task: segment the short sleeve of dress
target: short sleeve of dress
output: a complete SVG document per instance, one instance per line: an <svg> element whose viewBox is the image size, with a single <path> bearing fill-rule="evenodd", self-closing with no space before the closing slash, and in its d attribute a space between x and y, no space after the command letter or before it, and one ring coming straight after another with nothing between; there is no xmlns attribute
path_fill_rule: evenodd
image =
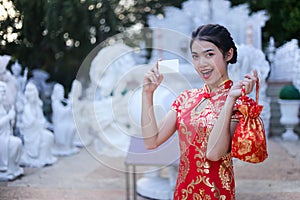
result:
<svg viewBox="0 0 300 200"><path fill-rule="evenodd" d="M177 115L176 122L176 126L178 129L179 125L179 122L181 118L181 113L185 103L186 103L187 100L189 96L189 91L185 90L187 91L184 91L176 98L172 104L170 109L175 112L176 112L176 117Z"/></svg>
<svg viewBox="0 0 300 200"><path fill-rule="evenodd" d="M172 104L170 109L176 112L180 111L179 110L180 104L179 97L177 97Z"/></svg>
<svg viewBox="0 0 300 200"><path fill-rule="evenodd" d="M181 108L182 106L187 100L190 94L190 91L188 90L183 91L177 98L176 98L172 104L170 109L178 113L182 112L181 111Z"/></svg>

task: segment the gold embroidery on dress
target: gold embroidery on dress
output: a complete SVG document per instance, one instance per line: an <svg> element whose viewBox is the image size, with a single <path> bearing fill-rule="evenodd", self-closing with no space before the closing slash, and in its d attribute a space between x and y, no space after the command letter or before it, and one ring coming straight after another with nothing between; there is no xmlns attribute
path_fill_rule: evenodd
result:
<svg viewBox="0 0 300 200"><path fill-rule="evenodd" d="M228 154L221 159L224 159L221 165L220 164L219 173L219 177L220 177L223 188L224 188L230 191L231 190L231 186L233 179L234 181L233 172L232 163L229 157L230 155Z"/></svg>
<svg viewBox="0 0 300 200"><path fill-rule="evenodd" d="M188 128L187 127L184 123L180 125L180 130L181 132L185 137L188 143L188 145L192 145L191 144L193 140L193 136L192 132L188 131ZM189 146L186 147L189 148ZM184 150L183 148L182 150Z"/></svg>
<svg viewBox="0 0 300 200"><path fill-rule="evenodd" d="M202 173L203 174L208 174L209 172L210 165L208 161L198 161L200 160L196 161L197 171L198 172Z"/></svg>
<svg viewBox="0 0 300 200"><path fill-rule="evenodd" d="M214 182L210 183L210 178L205 176L198 176L197 175L196 180L192 180L190 184L188 185L186 189L182 189L182 196L181 200L188 200L190 194L192 195L193 199L203 199L203 200L207 199L206 197L210 195L205 195L204 190L200 192L197 196L193 193L195 186L196 185L200 184L202 182L207 186L211 188L211 190L214 194L214 197L220 200L226 200L226 196L222 195L220 195L220 191L216 186ZM198 198L193 198L196 196Z"/></svg>
<svg viewBox="0 0 300 200"><path fill-rule="evenodd" d="M192 198L194 199L192 200L211 200L211 197L209 195L205 194L204 193L204 189L200 189L199 192L200 193L194 193Z"/></svg>
<svg viewBox="0 0 300 200"><path fill-rule="evenodd" d="M179 185L181 183L185 181L186 176L189 172L190 168L189 169L190 164L189 160L187 156L188 154L189 156L189 150L186 146L185 142L180 142L180 148L183 149L184 149L184 153L182 154L181 155L179 169L182 173L180 173L179 172L178 177L177 181Z"/></svg>
<svg viewBox="0 0 300 200"><path fill-rule="evenodd" d="M185 109L189 109L191 106L195 104L196 100L197 99L192 97L196 96L195 93L195 91L198 89L195 89L190 91L193 95L194 93L194 96L190 96L190 98L187 92L189 91L184 92L181 99L181 105L180 110L184 111Z"/></svg>

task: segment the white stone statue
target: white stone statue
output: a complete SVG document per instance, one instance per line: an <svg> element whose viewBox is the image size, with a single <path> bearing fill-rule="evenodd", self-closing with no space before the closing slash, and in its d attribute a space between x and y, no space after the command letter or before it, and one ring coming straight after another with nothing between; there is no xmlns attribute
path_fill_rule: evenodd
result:
<svg viewBox="0 0 300 200"><path fill-rule="evenodd" d="M22 150L22 141L17 137L13 136L12 127L12 123L15 117L15 111L13 106L7 113L4 107L3 103L5 102L7 87L6 83L0 81L0 180L12 180L19 176L23 174L23 168L19 167Z"/></svg>
<svg viewBox="0 0 300 200"><path fill-rule="evenodd" d="M7 65L10 59L10 57L5 55L6 56L0 56L0 81L2 81L6 83L7 85L7 91L9 91L6 95L6 99L3 105L4 105L5 109L8 110L13 106L15 105L17 96L18 88L18 84L16 79L7 68Z"/></svg>
<svg viewBox="0 0 300 200"><path fill-rule="evenodd" d="M18 89L17 94L15 107L16 109L16 125L14 129L14 135L20 137L20 133L18 125L20 124L20 122L21 118L20 118L22 111L23 113L23 108L25 100L24 92L28 74L28 68L25 68L23 76L21 73L22 73L22 69L21 65L17 62L15 62L11 67L11 69L12 73L16 80L18 85Z"/></svg>
<svg viewBox="0 0 300 200"><path fill-rule="evenodd" d="M290 40L292 41L287 42L278 48L276 50L274 54L272 66L269 81L274 82L292 82L294 77L295 73L294 69L297 68L298 62L299 52L298 41L295 39Z"/></svg>
<svg viewBox="0 0 300 200"><path fill-rule="evenodd" d="M98 153L113 157L123 156L126 155L129 146L130 138L128 127L129 123L128 124L129 119L127 113L127 105L130 94L129 92L122 96L114 96L110 98L106 98L98 102L94 102L95 110L94 110L97 123L94 123L95 126L94 129L99 131L96 138L95 148Z"/></svg>
<svg viewBox="0 0 300 200"><path fill-rule="evenodd" d="M125 155L129 145L130 137L127 133L128 120L127 113L125 112L129 95L127 92L129 79L125 75L135 66L135 62L132 56L133 49L123 44L118 43L101 49L93 60L89 72L91 82L86 94L88 95L81 99L85 102L84 107L85 115L79 115L74 114L75 118L75 123L81 125L82 116L84 116L87 121L85 125L89 127L90 134L94 135L94 146L98 153L107 155L108 156L121 156ZM82 135L81 131L86 129L81 128L77 129L80 136Z"/></svg>
<svg viewBox="0 0 300 200"><path fill-rule="evenodd" d="M54 143L53 154L57 156L66 156L74 154L79 152L79 150L74 144L74 138L76 130L73 120L71 101L64 98L64 88L61 84L57 83L54 86L53 91L51 96L52 106L52 112L53 110L52 118L54 137Z"/></svg>
<svg viewBox="0 0 300 200"><path fill-rule="evenodd" d="M300 59L298 59L297 67L296 65L294 70L295 72L293 80L293 84L300 92L300 77L299 79L300 75ZM298 50L299 52L298 54L300 55L300 50Z"/></svg>
<svg viewBox="0 0 300 200"><path fill-rule="evenodd" d="M74 138L74 142L75 146L79 147L90 146L93 141L95 136L92 130L92 124L91 126L90 116L92 112L92 106L88 105L93 102L86 98L83 98L82 89L82 85L80 81L75 79L72 83L71 91L69 94L69 101L71 101L73 121L73 125L75 123L76 131Z"/></svg>
<svg viewBox="0 0 300 200"><path fill-rule="evenodd" d="M22 155L21 160L21 164L25 166L34 167L41 167L54 164L58 159L52 155L52 150L54 142L54 137L52 133L47 128L47 122L43 113L42 106L42 101L40 100L38 91L36 87L33 83L29 82L25 88L25 95L26 101L24 105L24 109L21 118L21 122L19 126L21 134L24 139L24 146Z"/></svg>
<svg viewBox="0 0 300 200"><path fill-rule="evenodd" d="M179 55L179 59L184 58L184 55L179 48L182 41L179 39L176 40L170 31L177 31L189 37L194 28L195 28L202 24L211 23L216 23L221 24L228 28L237 44L246 44L247 40L247 27L252 27L252 34L251 38L255 47L261 50L262 44L261 30L268 18L265 11L259 11L251 14L246 4L232 7L229 1L221 0L189 0L182 3L182 10L174 7L164 7L165 14L164 17L158 16L149 16L148 21L150 28L153 28L153 43L154 51L152 51L152 59L156 60L158 58L169 59L169 53L174 53L175 55ZM164 30L158 28L168 29ZM186 52L188 52L187 48Z"/></svg>
<svg viewBox="0 0 300 200"><path fill-rule="evenodd" d="M187 62L187 58L189 54L189 46L190 32L194 27L188 14L183 12L179 9L174 7L164 7L165 14L165 18L159 18L155 15L149 16L148 21L149 24L153 33L153 37L151 49L153 47L151 59L151 62L154 62L160 58L165 59L171 59L178 58L181 63Z"/></svg>
<svg viewBox="0 0 300 200"><path fill-rule="evenodd" d="M21 73L22 73L22 69L21 65L17 62L16 62L11 66L11 70L13 74L17 81L18 85L19 92L22 92L23 94L27 80L28 72L28 68L25 68L23 76Z"/></svg>
<svg viewBox="0 0 300 200"><path fill-rule="evenodd" d="M48 80L50 76L47 72L41 69L35 69L31 71L32 76L29 81L33 83L34 83L37 88L39 92L40 96L49 97L51 96L54 83L55 82L49 82Z"/></svg>
<svg viewBox="0 0 300 200"><path fill-rule="evenodd" d="M131 53L133 53L133 49L124 44L118 43L113 45L106 47L100 50L96 56L92 61L89 73L90 78L92 87L97 90L100 90L100 99L95 99L95 91L93 91L91 95L93 100L99 100L106 97L113 95L117 95L119 94L112 93L117 84L119 84L120 79L133 67L135 66L135 62L133 58Z"/></svg>
<svg viewBox="0 0 300 200"><path fill-rule="evenodd" d="M294 73L293 72L293 77L292 81L294 86L300 91L300 48L298 48L294 51L296 51L295 53L295 57L296 63L293 69ZM297 47L298 45L298 39L297 41Z"/></svg>

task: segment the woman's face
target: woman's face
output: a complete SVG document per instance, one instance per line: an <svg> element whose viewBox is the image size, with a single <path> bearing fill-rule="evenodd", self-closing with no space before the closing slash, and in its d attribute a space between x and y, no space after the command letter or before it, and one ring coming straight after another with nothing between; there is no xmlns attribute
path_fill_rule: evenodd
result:
<svg viewBox="0 0 300 200"><path fill-rule="evenodd" d="M215 88L224 81L228 79L227 66L227 61L231 59L230 55L224 58L224 56L217 46L210 42L206 41L195 40L192 45L191 50L192 60L194 67L204 82L208 85L211 90Z"/></svg>

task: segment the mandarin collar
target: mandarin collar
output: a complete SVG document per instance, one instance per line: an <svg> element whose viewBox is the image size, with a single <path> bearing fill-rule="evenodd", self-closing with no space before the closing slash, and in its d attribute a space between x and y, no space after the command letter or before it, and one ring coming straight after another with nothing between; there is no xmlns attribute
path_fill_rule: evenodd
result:
<svg viewBox="0 0 300 200"><path fill-rule="evenodd" d="M217 94L224 92L224 90L226 90L230 89L233 83L232 80L228 79L226 80L221 83L215 88L211 91L210 90L210 89L206 83L204 86L204 98L210 98L216 95Z"/></svg>

